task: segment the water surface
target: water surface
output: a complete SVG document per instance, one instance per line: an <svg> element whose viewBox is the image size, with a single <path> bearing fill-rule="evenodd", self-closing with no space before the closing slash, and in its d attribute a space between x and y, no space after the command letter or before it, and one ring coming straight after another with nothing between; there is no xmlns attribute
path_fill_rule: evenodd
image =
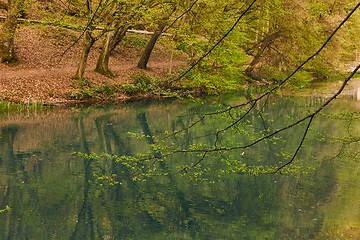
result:
<svg viewBox="0 0 360 240"><path fill-rule="evenodd" d="M306 123L278 135L278 139L270 139L251 148L206 155L202 161L202 155L181 153L167 156L164 149L154 150L151 146L156 143L167 145L174 143L174 147L185 150L202 144L208 146L234 146L248 142L292 122L326 100L319 97L273 97L258 104L257 108L245 117L242 124L217 135L213 133L225 128L244 112L233 110L230 114L209 116L203 119L201 114L244 101L245 97L235 95L199 102L135 103L115 106L60 109L3 114L0 119L0 209L10 206L11 210L0 213L0 239L360 239L360 167L358 150L360 133L359 104L355 97L341 98L325 110L326 115L318 116L289 174L260 174L256 176L245 174L241 166L271 166L286 162L298 146ZM139 153L150 153L165 161L149 161L136 165L154 168L154 176L137 176L142 170L119 164L108 159L97 160L73 156L74 152L115 154L119 156L133 156ZM98 181L105 176L120 183L112 186L111 181ZM175 135L162 135L180 129L186 129ZM347 135L346 142L339 139Z"/></svg>

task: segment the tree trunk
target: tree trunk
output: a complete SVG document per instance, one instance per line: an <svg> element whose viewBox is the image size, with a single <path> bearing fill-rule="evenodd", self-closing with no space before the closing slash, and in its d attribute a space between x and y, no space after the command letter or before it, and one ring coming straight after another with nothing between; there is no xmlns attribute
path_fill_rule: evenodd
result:
<svg viewBox="0 0 360 240"><path fill-rule="evenodd" d="M114 75L109 68L108 63L109 63L110 53L110 47L111 41L113 37L113 32L108 32L104 41L98 60L95 70L97 72L103 75L110 77L114 77Z"/></svg>
<svg viewBox="0 0 360 240"><path fill-rule="evenodd" d="M147 45L138 63L137 67L141 69L146 69L149 60L152 52L157 41L161 35L165 27L165 24L161 23L160 23L157 30L155 31Z"/></svg>
<svg viewBox="0 0 360 240"><path fill-rule="evenodd" d="M17 61L17 57L14 50L14 38L17 25L18 4L17 0L8 0L8 10L7 17L2 28L0 30L0 58L1 62L6 63L13 63Z"/></svg>
<svg viewBox="0 0 360 240"><path fill-rule="evenodd" d="M249 55L253 55L254 57L247 68L244 71L246 75L247 76L255 80L260 80L261 78L262 77L255 73L256 68L258 64L259 63L260 63L264 53L266 49L270 47L276 39L280 37L281 33L281 31L277 31L267 36L254 46L255 50L257 47L258 51L257 49L255 56L253 53L248 53ZM253 49L249 49L248 52L253 51Z"/></svg>
<svg viewBox="0 0 360 240"><path fill-rule="evenodd" d="M108 33L105 40L104 41L102 50L99 56L97 64L95 70L97 72L108 77L113 77L116 75L110 70L109 66L109 62L110 56L112 52L125 36L127 31L129 27L127 26L117 27L114 31Z"/></svg>
<svg viewBox="0 0 360 240"><path fill-rule="evenodd" d="M77 71L74 77L72 78L77 79L82 79L84 76L85 71L87 62L87 59L90 52L90 50L93 45L95 41L96 40L92 37L90 32L88 30L85 34L85 40L83 48L81 55L80 62L79 62Z"/></svg>
<svg viewBox="0 0 360 240"><path fill-rule="evenodd" d="M262 51L260 51L256 54L251 62L250 62L248 67L244 71L246 75L247 76L252 79L255 80L259 80L261 79L254 71L258 63L260 62L262 54L264 50L263 48Z"/></svg>

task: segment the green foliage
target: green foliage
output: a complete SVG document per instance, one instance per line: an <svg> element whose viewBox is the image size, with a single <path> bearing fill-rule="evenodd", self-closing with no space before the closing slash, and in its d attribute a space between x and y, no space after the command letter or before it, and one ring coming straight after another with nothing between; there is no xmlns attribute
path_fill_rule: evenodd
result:
<svg viewBox="0 0 360 240"><path fill-rule="evenodd" d="M158 158L151 159L147 157L147 154L138 154L135 156L128 156L126 155L120 156L103 153L99 155L94 153L88 154L78 152L73 154L88 160L92 161L96 164L102 164L103 166L105 160L107 165L117 164L119 166L119 170L117 173L113 173L101 171L94 171L92 174L96 182L101 185L120 185L130 176L131 180L135 182L145 182L148 178L155 177L166 176L167 174L161 171L161 168L159 168L159 164L165 160ZM152 153L147 153L150 155Z"/></svg>
<svg viewBox="0 0 360 240"><path fill-rule="evenodd" d="M24 109L24 105L22 104L17 104L9 102L0 101L0 113L2 114L10 112L22 110Z"/></svg>
<svg viewBox="0 0 360 240"><path fill-rule="evenodd" d="M3 212L11 211L11 209L7 204L5 208L6 209L0 209L0 214L5 213Z"/></svg>
<svg viewBox="0 0 360 240"><path fill-rule="evenodd" d="M239 89L245 82L245 78L243 74L244 70L249 58L241 48L240 49L239 43L244 39L244 35L239 33L239 34L234 33L229 37L230 39L225 43L218 46L207 58L202 61L194 73L190 73L187 77L191 80L185 84L185 88L196 89L211 94L218 94L224 92L234 91ZM199 56L199 54L205 51L210 42L198 39L198 41L184 41L183 44L186 48L185 51L189 51L195 54L192 58L196 61Z"/></svg>
<svg viewBox="0 0 360 240"><path fill-rule="evenodd" d="M335 27L332 19L343 18L345 15L341 7L348 4L355 5L349 1L338 4L332 4L328 2L314 2L310 1L300 3L301 8L295 3L283 1L274 1L257 4L248 16L243 20L244 24L240 27L235 29L201 64L197 70L211 72L210 74L231 75L236 72L235 77L244 72L245 67L251 62L253 69L249 70L254 78L259 79L278 81L284 79L284 73L291 71L316 50ZM189 26L184 26L178 39L178 48L189 54L191 61L195 61L207 51L220 38L233 22L238 13L233 11L235 6L231 7L224 2L219 2L208 1L195 10L198 14L194 23L190 21ZM347 41L354 43L354 36L358 36L353 27L355 23L349 21L348 29L354 34L344 31L328 46L317 61L306 66L304 72L294 78L293 83L296 88L308 87L311 80L328 80L334 78L334 66L342 65L337 62L346 53L341 49L348 49L347 53L351 52L354 58L354 50L350 50L354 45L345 46L343 37L348 35ZM216 84L208 84L213 81L205 80L205 86L209 85L210 93ZM309 22L313 23L309 29ZM203 23L200 27L199 23Z"/></svg>
<svg viewBox="0 0 360 240"><path fill-rule="evenodd" d="M304 67L304 71L306 71L311 74L311 78L315 81L337 81L341 76L345 69L340 70L335 68L326 63L322 62L324 61L319 59L313 59L315 60L311 62L306 66Z"/></svg>
<svg viewBox="0 0 360 240"><path fill-rule="evenodd" d="M22 113L26 112L29 113L35 113L39 111L44 111L50 108L49 107L49 106L44 105L42 102L28 102L27 104L13 103L9 101L0 101L0 114L17 113L15 112Z"/></svg>
<svg viewBox="0 0 360 240"><path fill-rule="evenodd" d="M358 73L355 73L354 78L360 78L360 72L356 72Z"/></svg>
<svg viewBox="0 0 360 240"><path fill-rule="evenodd" d="M198 71L195 73L191 74L191 81L183 86L186 89L191 89L200 93L201 94L218 94L226 92L229 92L237 90L241 87L244 82L244 77L240 74L234 74L230 77L220 73L216 74L207 73L205 72Z"/></svg>
<svg viewBox="0 0 360 240"><path fill-rule="evenodd" d="M114 98L118 92L119 92L120 88L118 85L108 84L102 84L94 86L87 80L86 79L82 79L78 82L79 90L77 91L72 91L68 93L68 97L71 99L82 100L92 100L90 99L99 100L110 100Z"/></svg>
<svg viewBox="0 0 360 240"><path fill-rule="evenodd" d="M289 85L298 89L302 89L308 87L312 81L313 80L311 72L301 71L299 72L297 72L290 80Z"/></svg>
<svg viewBox="0 0 360 240"><path fill-rule="evenodd" d="M51 39L53 44L55 45L59 45L59 46L71 44L77 40L77 34L74 34L76 33L65 28L61 28L49 26L45 26L47 27L44 27L44 36Z"/></svg>
<svg viewBox="0 0 360 240"><path fill-rule="evenodd" d="M129 47L142 48L146 46L147 42L148 41L144 39L139 37L133 36L127 36L123 39L125 47Z"/></svg>
<svg viewBox="0 0 360 240"><path fill-rule="evenodd" d="M161 88L157 85L158 79L153 78L143 73L139 73L141 74L135 74L130 77L133 79L133 83L130 83L121 85L121 90L125 93L131 95L139 94L143 94L147 93L151 94L163 92Z"/></svg>

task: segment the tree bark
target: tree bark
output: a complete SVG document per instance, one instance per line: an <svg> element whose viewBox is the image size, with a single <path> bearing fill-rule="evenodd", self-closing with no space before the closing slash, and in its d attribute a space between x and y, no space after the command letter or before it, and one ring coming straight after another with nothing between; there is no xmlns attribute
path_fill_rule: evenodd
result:
<svg viewBox="0 0 360 240"><path fill-rule="evenodd" d="M104 41L102 50L99 56L97 64L95 70L97 72L108 77L113 77L116 75L110 70L109 65L109 61L111 53L122 40L126 34L127 31L129 27L127 26L122 26L117 28L113 31L108 33L105 40Z"/></svg>
<svg viewBox="0 0 360 240"><path fill-rule="evenodd" d="M145 49L138 63L137 67L141 69L146 69L149 60L152 52L157 41L161 35L165 27L165 24L161 23L160 23L157 29L152 36Z"/></svg>
<svg viewBox="0 0 360 240"><path fill-rule="evenodd" d="M244 71L246 75L247 76L252 79L255 80L259 80L261 79L254 71L257 65L260 61L262 56L263 51L264 53L265 48L262 49L256 54L251 62L250 62L248 67Z"/></svg>
<svg viewBox="0 0 360 240"><path fill-rule="evenodd" d="M82 79L84 76L85 71L88 57L91 48L95 42L95 39L92 37L90 32L88 31L86 31L85 36L85 40L81 55L80 62L79 62L77 71L74 77L72 78L77 79Z"/></svg>
<svg viewBox="0 0 360 240"><path fill-rule="evenodd" d="M18 4L17 0L8 0L8 9L7 18L6 18L3 26L0 30L0 58L1 62L10 64L16 62L18 59L15 53L14 48L14 38L17 25Z"/></svg>
<svg viewBox="0 0 360 240"><path fill-rule="evenodd" d="M259 62L260 63L263 56L264 51L272 45L275 40L281 36L281 31L277 31L271 34L270 34L254 46L254 49L248 49L248 54L254 56L253 60L250 62L248 67L244 71L246 75L252 79L256 80L260 80L262 78L256 74L255 70L257 66ZM249 53L255 51L253 50L258 49L255 54L253 53Z"/></svg>

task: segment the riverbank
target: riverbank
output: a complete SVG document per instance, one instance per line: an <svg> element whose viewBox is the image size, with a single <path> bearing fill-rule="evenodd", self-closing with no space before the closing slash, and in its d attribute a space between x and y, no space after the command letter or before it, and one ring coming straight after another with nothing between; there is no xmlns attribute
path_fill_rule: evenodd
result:
<svg viewBox="0 0 360 240"><path fill-rule="evenodd" d="M149 63L149 70L143 70L136 68L137 62L150 36L129 33L126 38L114 52L110 59L110 67L117 76L113 78L108 78L95 72L96 61L100 52L101 43L96 43L90 54L84 80L73 80L72 77L76 71L82 45L80 43L70 47L78 38L80 32L49 26L37 27L25 25L20 25L16 33L16 50L19 60L17 64L10 66L0 63L0 101L30 104L63 105L74 104L82 102L105 101L123 101L163 95L157 84L158 79L175 78L181 69L186 68L188 64L186 55L177 50L171 45L166 36L162 37L156 46ZM308 89L297 90L283 89L280 94L312 95L329 96L337 91L341 85L341 78L339 81L327 83L315 83ZM356 87L348 87L342 95L353 95ZM146 89L153 92L147 95ZM138 87L132 84L138 82Z"/></svg>
<svg viewBox="0 0 360 240"><path fill-rule="evenodd" d="M342 85L344 80L347 76L344 74L343 78L339 78L339 81L313 83L309 88L305 88L300 90L290 89L283 89L281 92L282 95L286 95L309 96L313 96L326 97L324 98L330 97L338 91ZM357 75L355 78L351 79L345 88L340 95L340 97L353 97L360 101L360 79Z"/></svg>

